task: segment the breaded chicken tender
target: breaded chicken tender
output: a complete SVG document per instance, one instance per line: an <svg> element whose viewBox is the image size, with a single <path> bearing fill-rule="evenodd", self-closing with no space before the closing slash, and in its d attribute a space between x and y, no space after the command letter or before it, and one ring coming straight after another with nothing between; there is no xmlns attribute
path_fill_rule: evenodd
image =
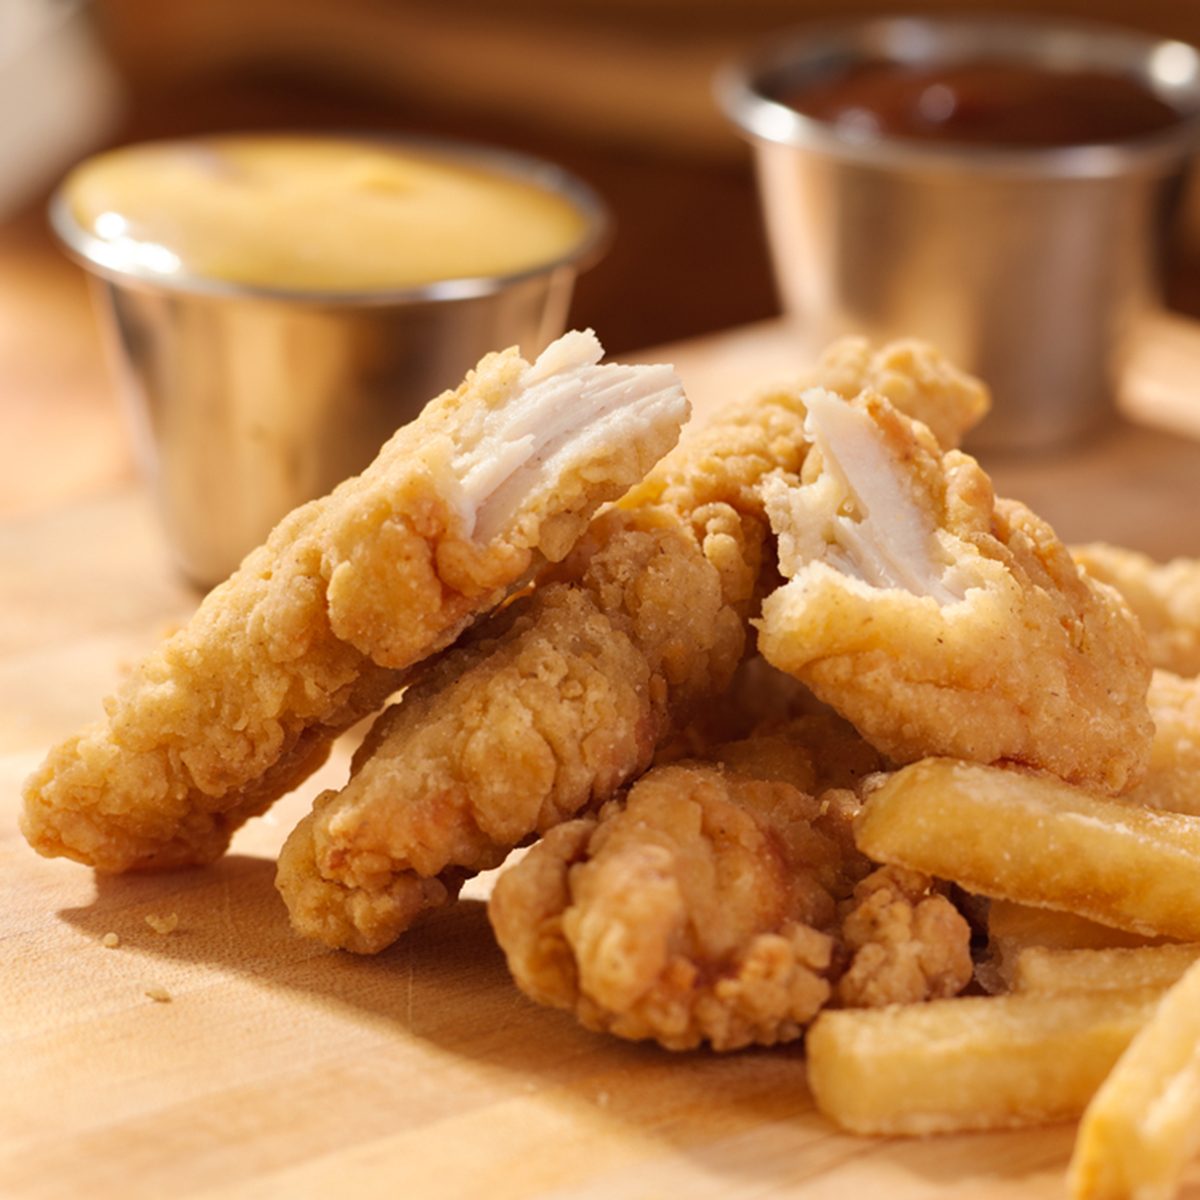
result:
<svg viewBox="0 0 1200 1200"><path fill-rule="evenodd" d="M688 438L618 504L595 520L572 554L535 589L453 651L382 718L341 794L323 796L283 849L277 881L298 932L359 952L376 952L398 937L414 918L412 899L423 887L406 874L424 879L491 868L514 846L585 809L596 808L648 767L656 750L728 684L745 648L747 618L758 604L769 532L759 485L770 472L798 473L809 450L797 390L789 388L765 393ZM916 413L928 404L947 428L964 429L987 406L984 390L923 346L870 352L859 341L834 346L813 374L853 393L870 380L885 382Z"/></svg>
<svg viewBox="0 0 1200 1200"><path fill-rule="evenodd" d="M1114 587L1123 597L1141 623L1148 640L1152 665L1180 676L1191 677L1200 674L1200 560L1181 558L1160 564L1141 553L1102 543L1071 547L1075 560L1093 578Z"/></svg>
<svg viewBox="0 0 1200 1200"><path fill-rule="evenodd" d="M489 916L516 983L532 1000L572 1011L586 1027L632 1039L653 1039L670 1049L688 1049L705 1042L719 1051L794 1040L825 1003L870 1007L955 995L972 979L969 925L926 875L890 867L875 869L853 845L852 823L859 806L851 791L829 791L817 799L783 776L776 738L749 737L729 750L736 767L695 761L653 768L632 787L624 804L612 800L599 814L560 825L500 875L489 902ZM821 742L796 740L796 753L821 758Z"/></svg>
<svg viewBox="0 0 1200 1200"><path fill-rule="evenodd" d="M994 499L990 481L974 460L956 450L943 453L927 430L869 391L849 402L826 390L805 392L805 432L815 446L797 480L780 473L763 483L767 509L779 539L779 566L789 581L763 602L758 649L772 664L795 675L893 761L904 764L931 755L949 755L986 763L1009 760L1051 771L1066 780L1115 794L1131 788L1146 770L1152 729L1145 701L1150 672L1142 630L1115 592L1083 575L1048 525L1018 502Z"/></svg>
<svg viewBox="0 0 1200 1200"><path fill-rule="evenodd" d="M25 788L24 832L35 849L115 871L206 862L222 854L234 829L319 766L335 734L384 703L412 665L452 642L476 615L495 606L542 561L562 559L600 504L619 496L674 444L688 407L671 368L598 365L603 350L591 333L571 333L552 345L531 365L514 350L487 356L459 388L432 401L416 421L397 432L363 474L288 515L230 579L207 597L189 624L146 658L106 706L106 718L53 749Z"/></svg>
<svg viewBox="0 0 1200 1200"><path fill-rule="evenodd" d="M500 876L489 903L489 917L517 984L535 1001L571 1010L586 1027L633 1039L653 1039L669 1049L689 1049L704 1042L719 1050L794 1040L829 997L834 940L817 927L832 925L835 905L825 884L839 872L837 846L815 828L819 802L786 782L760 780L694 762L655 768L632 787L625 805L613 802L594 818L582 818L557 827Z"/></svg>

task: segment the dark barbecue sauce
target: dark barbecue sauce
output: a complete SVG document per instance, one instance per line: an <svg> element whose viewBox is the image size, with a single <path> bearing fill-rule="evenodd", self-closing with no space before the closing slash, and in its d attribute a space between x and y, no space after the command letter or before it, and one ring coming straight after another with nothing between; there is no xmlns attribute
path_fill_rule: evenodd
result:
<svg viewBox="0 0 1200 1200"><path fill-rule="evenodd" d="M924 67L886 62L866 62L828 78L780 92L776 98L799 112L823 121L856 138L884 137L1007 148L1031 148L1119 142L1157 133L1180 121L1180 113L1131 76L1094 70L1056 71L1020 64L981 62Z"/></svg>

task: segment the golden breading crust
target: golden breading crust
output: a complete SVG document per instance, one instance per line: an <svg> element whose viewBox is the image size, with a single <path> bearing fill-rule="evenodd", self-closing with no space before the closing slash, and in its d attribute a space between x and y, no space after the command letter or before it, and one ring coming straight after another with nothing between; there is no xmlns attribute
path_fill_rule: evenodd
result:
<svg viewBox="0 0 1200 1200"><path fill-rule="evenodd" d="M228 581L209 594L190 623L147 657L106 706L106 718L53 749L26 786L23 830L35 849L113 871L206 862L222 854L233 830L319 766L333 736L383 703L402 680L402 670L453 641L477 613L493 607L537 562L563 557L599 504L618 496L674 443L688 406L669 368L597 366L601 347L590 334L574 333L554 344L532 365L512 350L486 357L459 388L432 401L416 421L396 433L365 472L289 515Z"/></svg>
<svg viewBox="0 0 1200 1200"><path fill-rule="evenodd" d="M990 481L974 460L957 451L942 452L927 430L902 415L880 396L866 393L849 402L828 393L808 392L806 428L816 447L797 482L778 475L764 484L786 583L764 601L758 649L774 665L797 676L886 755L901 764L932 755L950 755L985 763L1010 760L1046 769L1069 781L1118 794L1134 785L1146 769L1152 729L1145 701L1150 672L1143 633L1116 592L1083 576L1049 526L1019 503L994 499Z"/></svg>
<svg viewBox="0 0 1200 1200"><path fill-rule="evenodd" d="M356 758L352 779L338 796L331 795L295 829L281 853L277 882L298 928L339 946L371 953L392 942L412 922L411 893L442 902L450 893L420 888L420 881L465 868L471 873L498 865L511 847L616 790L626 779L645 770L667 717L668 685L661 666L662 652L636 633L636 610L602 608L593 589L552 584L510 607L476 637L444 657L375 726ZM711 572L686 593L696 602L688 611L689 622L670 631L695 634L693 669L701 662L699 647L707 638L718 658L740 652L740 626L721 628L719 591ZM652 589L656 558L673 567L669 539L631 533L611 547L626 568L639 560L648 572L636 583ZM331 915L341 903L346 911L340 925ZM635 537L642 544L636 560L628 542ZM603 570L603 554L593 559L593 570ZM389 911L385 896L400 898Z"/></svg>
<svg viewBox="0 0 1200 1200"><path fill-rule="evenodd" d="M412 917L407 904L351 903L356 888L388 894L396 874L412 870L427 878L448 868L476 871L502 860L505 850L611 795L645 768L653 751L703 703L722 693L744 651L745 620L757 603L768 531L759 484L770 471L799 472L807 452L803 407L794 388L764 393L689 437L614 508L598 518L545 586L479 631L481 649L457 648L384 719L343 793L302 824L281 857L277 881L298 931L359 952L379 950L399 935ZM927 404L965 429L987 404L980 385L952 369L928 348L913 346L870 353L860 341L834 346L813 374L854 392L868 379L882 379L917 412ZM596 651L597 638L629 643L640 662ZM580 594L571 605L552 589L560 585ZM527 760L541 763L536 772L513 769ZM340 902L347 914L341 922L329 917ZM602 732L588 722L605 713ZM590 738L587 755L575 748Z"/></svg>

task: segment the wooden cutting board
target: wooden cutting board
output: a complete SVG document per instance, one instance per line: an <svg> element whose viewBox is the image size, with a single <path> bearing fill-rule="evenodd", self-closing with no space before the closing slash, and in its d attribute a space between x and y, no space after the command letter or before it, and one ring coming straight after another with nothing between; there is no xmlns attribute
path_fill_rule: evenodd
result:
<svg viewBox="0 0 1200 1200"><path fill-rule="evenodd" d="M512 986L487 925L480 879L457 908L374 959L332 952L293 937L272 884L274 852L316 791L345 777L347 747L305 788L239 834L229 857L213 868L153 877L101 879L73 863L37 859L15 831L19 784L50 742L93 716L126 665L197 601L174 576L143 495L127 490L70 509L0 524L0 1194L6 1200L192 1197L472 1197L669 1198L748 1197L1059 1198L1072 1136L1071 1128L919 1141L861 1140L839 1135L812 1110L797 1050L675 1054L586 1033L566 1015L531 1005ZM1069 456L995 466L1001 488L1029 500L1073 540L1108 536L1159 554L1200 553L1200 444L1126 425ZM774 326L670 349L702 410L793 361L786 329ZM145 919L174 916L175 932L157 934Z"/></svg>

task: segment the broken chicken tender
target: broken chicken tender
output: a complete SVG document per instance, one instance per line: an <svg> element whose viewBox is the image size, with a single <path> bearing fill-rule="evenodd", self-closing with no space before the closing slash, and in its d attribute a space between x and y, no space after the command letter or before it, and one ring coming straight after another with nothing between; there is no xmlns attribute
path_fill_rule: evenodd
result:
<svg viewBox="0 0 1200 1200"><path fill-rule="evenodd" d="M1166 988L1177 982L1200 957L1200 945L1171 943L1167 944L1099 949L1055 950L1043 947L1027 947L1017 958L1013 974L1014 991L1050 993L1068 991L1154 987Z"/></svg>
<svg viewBox="0 0 1200 1200"><path fill-rule="evenodd" d="M1200 1144L1200 965L1194 965L1162 998L1151 1018L1138 1033L1090 1102L1081 1122L1069 1172L1072 1200L1169 1200L1175 1194L1180 1176Z"/></svg>
<svg viewBox="0 0 1200 1200"><path fill-rule="evenodd" d="M1191 677L1200 674L1200 560L1180 558L1161 564L1140 553L1101 543L1071 547L1074 558L1091 577L1111 586L1121 593L1147 634L1152 665L1180 676Z"/></svg>
<svg viewBox="0 0 1200 1200"><path fill-rule="evenodd" d="M458 389L434 399L414 422L398 431L363 474L288 515L230 579L210 594L187 626L148 656L106 706L106 719L55 748L25 788L24 832L35 849L115 871L211 861L223 852L234 829L316 769L336 734L384 703L410 666L453 641L477 614L496 605L542 561L562 559L600 504L618 496L674 444L688 406L671 368L598 365L602 349L592 334L575 332L554 343L531 365L514 350L487 356Z"/></svg>
<svg viewBox="0 0 1200 1200"><path fill-rule="evenodd" d="M597 518L573 554L528 596L478 629L473 645L457 647L391 711L359 755L349 784L340 794L326 793L290 838L281 855L277 882L298 933L361 952L376 952L398 937L419 914L452 899L465 876L498 864L513 845L609 798L650 764L655 751L726 687L745 647L745 619L757 601L768 529L758 485L770 471L798 472L807 450L797 389L767 391L690 436L613 509ZM835 344L807 380L856 391L872 382L886 387L916 415L936 411L943 429L962 431L987 407L984 390L927 348L912 343L871 353L862 341Z"/></svg>
<svg viewBox="0 0 1200 1200"><path fill-rule="evenodd" d="M1096 796L1047 775L933 758L886 776L867 796L854 830L859 849L873 860L903 866L951 881L978 894L1069 911L1100 923L1146 935L1160 934L1186 941L1200 941L1200 820Z"/></svg>
<svg viewBox="0 0 1200 1200"><path fill-rule="evenodd" d="M795 675L856 726L866 739L897 763L942 754L987 763L1008 759L1047 770L1072 782L1117 794L1133 786L1145 770L1152 730L1145 699L1150 677L1143 634L1117 594L1083 576L1050 528L1021 504L994 498L990 482L974 460L954 450L943 454L927 430L898 412L881 396L866 393L849 402L827 391L805 392L805 431L814 448L796 481L778 474L764 483L767 510L779 540L779 566L789 581L765 599L760 625L759 650L772 664Z"/></svg>
<svg viewBox="0 0 1200 1200"><path fill-rule="evenodd" d="M787 783L754 779L701 763L657 767L632 787L624 807L614 801L596 818L579 819L555 828L497 880L489 905L489 917L517 985L535 1001L571 1010L586 1027L633 1039L653 1038L669 1049L689 1049L705 1041L717 1050L794 1040L829 997L833 940L818 928L832 926L835 910L830 891L841 869L836 844L818 831L819 802Z"/></svg>
<svg viewBox="0 0 1200 1200"><path fill-rule="evenodd" d="M806 1036L808 1082L818 1109L845 1130L867 1135L917 1135L1049 1124L1079 1115L1139 1029L1149 1020L1162 994L1157 988L1132 991L960 998L876 1009L823 1011Z"/></svg>

